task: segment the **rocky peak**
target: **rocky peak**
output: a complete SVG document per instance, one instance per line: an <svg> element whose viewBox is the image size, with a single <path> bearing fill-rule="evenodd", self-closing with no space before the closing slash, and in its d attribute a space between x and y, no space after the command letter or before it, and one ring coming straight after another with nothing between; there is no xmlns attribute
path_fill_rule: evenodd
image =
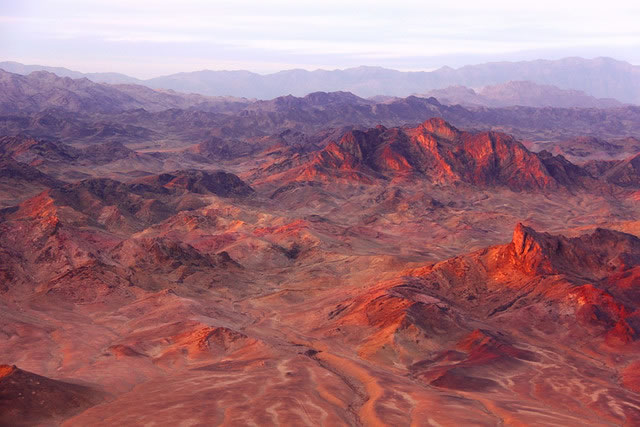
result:
<svg viewBox="0 0 640 427"><path fill-rule="evenodd" d="M305 171L311 167L324 174L335 174L341 171L358 171L360 175L364 174L384 178L392 178L405 176L422 177L438 183L464 182L480 186L505 186L517 191L557 189L560 183L570 188L575 182L589 175L581 169L573 170L572 165L557 158L547 160L552 163L558 179L553 176L539 157L509 135L497 132L469 133L460 131L440 118L431 118L415 128L387 128L380 126L364 131L356 130L349 131L336 143L331 143L316 155Z"/></svg>
<svg viewBox="0 0 640 427"><path fill-rule="evenodd" d="M624 271L632 266L640 264L640 239L628 234L612 230L598 228L591 233L572 238L561 235L554 235L538 232L531 228L519 223L515 228L512 241L510 245L515 263L520 269L529 274L543 275L548 274L564 274L584 279L597 281L615 271Z"/></svg>
<svg viewBox="0 0 640 427"><path fill-rule="evenodd" d="M308 94L303 99L310 104L310 105L324 107L331 104L344 103L365 103L367 101L349 92L340 91L332 92L325 92L319 91Z"/></svg>
<svg viewBox="0 0 640 427"><path fill-rule="evenodd" d="M538 233L533 229L518 222L514 230L512 242L514 253L520 267L528 273L537 274L548 274L553 272L551 261L549 257L549 252L554 246L553 237L545 233Z"/></svg>
<svg viewBox="0 0 640 427"><path fill-rule="evenodd" d="M461 132L456 128L451 125L443 119L439 117L435 117L425 121L421 124L421 128L425 131L433 134L437 136L446 140L452 141L459 137Z"/></svg>
<svg viewBox="0 0 640 427"><path fill-rule="evenodd" d="M538 234L532 228L525 226L521 223L518 223L514 230L512 241L516 255L520 255L525 254L534 243L535 245L535 238Z"/></svg>

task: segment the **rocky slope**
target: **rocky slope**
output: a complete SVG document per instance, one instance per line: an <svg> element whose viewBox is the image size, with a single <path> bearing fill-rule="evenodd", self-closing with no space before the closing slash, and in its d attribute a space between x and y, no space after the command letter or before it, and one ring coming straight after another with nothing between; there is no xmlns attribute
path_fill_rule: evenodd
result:
<svg viewBox="0 0 640 427"><path fill-rule="evenodd" d="M640 140L634 137L630 137L608 140L592 136L580 136L569 140L551 141L536 141L527 143L528 148L533 151L540 151L545 150L555 154L561 154L572 162L581 164L593 160L622 160L635 154L640 151Z"/></svg>
<svg viewBox="0 0 640 427"><path fill-rule="evenodd" d="M640 158L637 154L623 160L613 161L591 161L585 164L585 169L589 171L593 176L597 176L606 181L622 187L638 188L640 185L640 181L638 178L638 174L640 166Z"/></svg>

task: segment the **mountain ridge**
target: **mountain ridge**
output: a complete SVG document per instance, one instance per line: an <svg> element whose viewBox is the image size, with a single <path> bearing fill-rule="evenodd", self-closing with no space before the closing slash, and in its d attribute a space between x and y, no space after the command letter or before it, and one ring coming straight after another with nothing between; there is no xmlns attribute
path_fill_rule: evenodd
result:
<svg viewBox="0 0 640 427"><path fill-rule="evenodd" d="M557 60L540 60L509 62L492 62L453 68L445 66L432 71L411 71L405 72L381 67L363 66L338 70L285 70L269 74L260 74L245 70L229 71L204 70L178 73L142 80L116 74L90 73L85 74L62 68L39 66L27 66L18 63L0 62L0 67L24 73L41 69L54 70L71 77L87 77L97 82L142 84L151 87L218 96L229 96L268 99L289 94L300 96L317 91L349 91L364 97L379 95L406 96L435 89L441 89L454 85L474 87L493 85L515 80L528 80L538 84L554 85L562 89L581 90L592 96L600 98L613 98L623 102L640 103L640 67L626 62L604 57L589 59L577 57L570 57Z"/></svg>
<svg viewBox="0 0 640 427"><path fill-rule="evenodd" d="M598 185L588 172L564 159L561 155L555 156L547 152L537 153L530 152L523 144L508 134L493 131L481 132L467 132L459 130L441 118L437 117L427 120L415 127L401 127L387 128L381 125L365 130L353 130L346 132L338 141L332 141L324 148L314 153L306 159L299 157L299 164L288 159L279 164L273 164L259 172L257 176L271 175L267 180L280 179L299 181L318 180L322 181L343 180L370 184L377 180L406 180L419 183L423 178L432 183L451 185L462 183L483 187L504 186L516 191L556 191L562 188L573 189Z"/></svg>

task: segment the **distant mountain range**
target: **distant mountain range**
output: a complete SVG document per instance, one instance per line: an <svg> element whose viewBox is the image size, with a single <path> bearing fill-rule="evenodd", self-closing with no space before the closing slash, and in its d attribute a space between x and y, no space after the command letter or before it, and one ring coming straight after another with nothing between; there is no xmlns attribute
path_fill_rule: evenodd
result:
<svg viewBox="0 0 640 427"><path fill-rule="evenodd" d="M68 77L74 79L86 78L95 82L117 84L129 84L127 83L141 84L142 80L119 73L105 72L107 73L84 73L72 70L62 67L57 67L38 65L27 65L11 61L0 62L0 69L13 73L25 75L38 71L47 71L61 77Z"/></svg>
<svg viewBox="0 0 640 427"><path fill-rule="evenodd" d="M570 89L561 89L556 86L538 84L528 81L511 81L501 84L486 86L477 90L464 86L453 86L443 89L436 89L419 96L437 98L440 102L448 105L481 106L493 107L522 106L534 107L589 108L609 108L620 107L624 104L612 98L597 98L589 95L582 91Z"/></svg>
<svg viewBox="0 0 640 427"><path fill-rule="evenodd" d="M96 83L86 78L75 79L67 77L62 77L47 71L35 71L26 76L0 70L0 112L36 112L52 108L60 108L74 112L97 113L112 113L141 108L151 111L161 111L173 108L195 108L203 111L236 110L236 106L244 107L251 101L226 97L211 97L194 94L186 94L169 91L154 90L142 85L126 84L113 85Z"/></svg>
<svg viewBox="0 0 640 427"><path fill-rule="evenodd" d="M304 112L309 108L324 107L328 105L344 106L348 105L355 108L349 115L361 116L365 109L372 109L373 115L386 110L388 105L400 102L404 98L379 96L367 99L359 97L349 92L314 92L303 97L296 97L289 95L267 100L227 97L219 97L180 93L172 90L152 89L142 85L96 83L86 78L74 79L67 77L60 77L48 71L35 71L26 76L0 70L0 113L33 113L57 108L78 113L104 113L109 114L138 109L157 112L173 109L184 109L220 113L236 113L246 109L246 113L253 116L257 113L278 113L284 108L291 110L304 123ZM412 96L408 98L438 99L428 105L462 105L471 109L486 107L499 108L511 106L569 108L621 108L625 105L613 99L599 99L575 90L563 90L556 87L528 82L509 82L504 84L489 86L477 91L463 86L457 86L431 91L418 97ZM379 118L383 123L387 117L383 116ZM355 119L354 124L362 121Z"/></svg>
<svg viewBox="0 0 640 427"><path fill-rule="evenodd" d="M515 81L526 81L540 85L555 86L560 89L582 91L588 95L599 98L611 98L626 103L640 103L640 67L610 58L585 59L573 57L559 60L542 60L515 62L499 62L465 66L457 69L445 67L429 72L405 72L377 67L360 67L341 70L288 70L266 75L262 75L246 71L214 71L208 70L180 73L143 80L116 73L96 73L84 74L63 68L19 64L14 62L0 62L0 68L13 73L24 74L42 70L52 72L60 76L76 78L85 77L96 82L138 84L150 87L214 96L230 96L267 99L289 94L300 96L317 91L349 91L361 97L369 97L377 95L402 96L455 86L475 88Z"/></svg>

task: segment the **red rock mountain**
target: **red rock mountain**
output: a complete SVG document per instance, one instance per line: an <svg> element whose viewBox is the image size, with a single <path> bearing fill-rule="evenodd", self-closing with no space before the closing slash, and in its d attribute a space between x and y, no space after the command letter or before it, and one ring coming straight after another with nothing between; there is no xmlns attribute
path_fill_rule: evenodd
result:
<svg viewBox="0 0 640 427"><path fill-rule="evenodd" d="M380 364L405 365L414 378L439 388L481 393L514 394L524 402L533 397L539 401L546 401L549 408L564 406L544 393L546 379L523 387L519 380L538 370L539 364L547 363L544 348L552 342L564 341L571 347L556 354L555 365L578 366L586 372L615 354L624 359L633 360L632 353L640 331L640 295L636 286L640 271L640 239L628 234L602 229L573 238L539 232L518 223L510 243L487 248L421 268L409 270L400 279L385 282L354 299L337 306L329 315L334 322L330 333L357 347L359 356ZM622 400L631 400L637 383L630 378L619 395ZM574 375L558 370L558 380ZM623 382L615 378L610 386L620 388ZM583 353L591 354L592 360L580 360ZM370 333L362 335L361 325L366 325ZM637 419L636 411L628 411L627 416ZM512 378L514 383L502 383L505 376ZM576 380L584 374L576 373Z"/></svg>
<svg viewBox="0 0 640 427"><path fill-rule="evenodd" d="M294 168L294 172L288 172L289 176L299 174L297 179L334 178L343 178L372 183L375 179L415 178L425 178L434 183L445 184L460 182L481 186L505 186L515 190L552 189L564 185L580 184L580 180L589 178L587 174L560 157L540 156L530 152L519 142L509 135L497 132L470 133L460 131L443 120L435 117L414 128L388 128L381 126L365 131L349 131L337 142L330 143L307 162Z"/></svg>

